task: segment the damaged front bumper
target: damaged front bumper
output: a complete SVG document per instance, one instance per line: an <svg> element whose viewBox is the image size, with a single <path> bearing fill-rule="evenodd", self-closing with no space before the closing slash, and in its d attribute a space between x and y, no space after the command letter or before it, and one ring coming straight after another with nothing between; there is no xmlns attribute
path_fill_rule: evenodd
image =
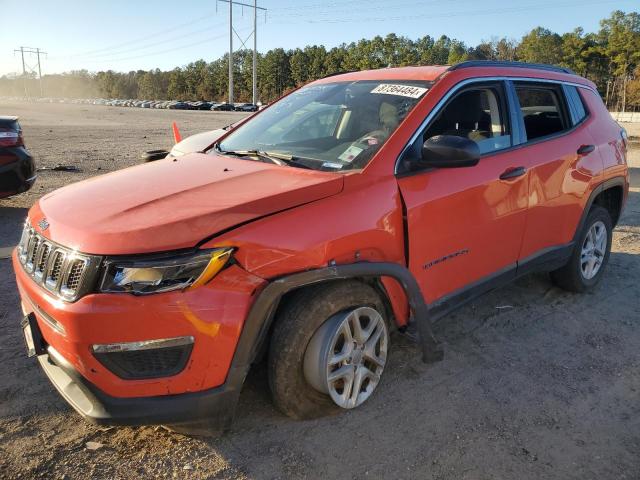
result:
<svg viewBox="0 0 640 480"><path fill-rule="evenodd" d="M221 386L197 392L147 397L121 398L108 395L89 382L81 375L50 345L46 350L46 354L38 356L39 363L49 379L66 401L83 417L93 423L107 425L143 425L166 424L187 429L189 426L206 424L207 433L223 432L230 427L245 374L239 375L231 371L226 383Z"/></svg>

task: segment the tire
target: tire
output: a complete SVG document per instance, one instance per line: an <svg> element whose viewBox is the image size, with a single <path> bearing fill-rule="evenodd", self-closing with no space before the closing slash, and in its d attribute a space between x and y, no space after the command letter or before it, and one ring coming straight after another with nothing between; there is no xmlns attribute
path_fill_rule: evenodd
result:
<svg viewBox="0 0 640 480"><path fill-rule="evenodd" d="M141 158L145 164L146 163L158 160L163 159L169 154L169 152L165 150L152 150L144 153L141 157Z"/></svg>
<svg viewBox="0 0 640 480"><path fill-rule="evenodd" d="M374 288L358 281L348 280L306 288L294 293L279 312L272 335L269 349L268 370L269 383L274 404L284 414L295 419L304 420L335 414L343 410L326 394L311 386L305 375L305 353L310 342L320 327L340 314L362 307L369 307L375 309L384 321L384 326L388 341L388 327L384 304Z"/></svg>
<svg viewBox="0 0 640 480"><path fill-rule="evenodd" d="M551 278L556 285L564 289L572 292L581 293L585 292L595 287L602 277L605 268L609 258L611 247L613 226L610 214L605 208L596 205L592 207L583 226L570 258L567 264L559 269L551 272ZM588 237L593 228L596 231L602 227L606 230L603 235L606 240L606 245L602 254L601 261L595 272L589 270L588 264L583 264L582 260L583 250L588 249L589 243ZM599 249L594 249L595 253Z"/></svg>

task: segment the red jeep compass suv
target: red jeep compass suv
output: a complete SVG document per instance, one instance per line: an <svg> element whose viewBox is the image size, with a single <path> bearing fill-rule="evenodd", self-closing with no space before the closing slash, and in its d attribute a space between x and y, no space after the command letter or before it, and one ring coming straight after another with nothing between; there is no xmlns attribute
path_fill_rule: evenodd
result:
<svg viewBox="0 0 640 480"><path fill-rule="evenodd" d="M416 326L426 362L442 358L442 348L431 332L431 322L475 296L537 269L549 271L555 284L577 293L590 289L601 279L611 249L611 235L627 197L626 135L608 113L593 84L568 70L548 66L496 62L466 62L455 66L409 67L347 73L318 80L297 90L228 131L205 151L137 166L67 186L42 197L30 211L13 261L25 316L22 323L28 347L60 393L84 417L101 424L168 424L181 431L200 433L228 426L250 365L266 354L272 399L283 413L301 419L359 406L373 394L384 372L390 348L390 331Z"/></svg>

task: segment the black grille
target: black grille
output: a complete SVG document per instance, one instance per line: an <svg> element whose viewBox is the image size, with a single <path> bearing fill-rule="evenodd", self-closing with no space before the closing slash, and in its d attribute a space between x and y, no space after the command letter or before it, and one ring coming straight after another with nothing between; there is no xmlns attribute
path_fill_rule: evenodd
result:
<svg viewBox="0 0 640 480"><path fill-rule="evenodd" d="M65 283L65 287L71 291L76 291L80 284L80 280L86 263L82 260L76 260L72 262L68 277Z"/></svg>
<svg viewBox="0 0 640 480"><path fill-rule="evenodd" d="M52 284L56 284L60 275L62 265L64 258L64 253L57 251L55 255L51 270L49 275L49 279Z"/></svg>
<svg viewBox="0 0 640 480"><path fill-rule="evenodd" d="M35 262L36 257L39 244L40 240L38 239L40 238L33 236L29 244L29 251L28 253L29 257L27 261L27 263L30 267L32 269Z"/></svg>
<svg viewBox="0 0 640 480"><path fill-rule="evenodd" d="M40 259L37 266L36 267L36 272L42 273L45 269L50 251L50 245L45 243L42 247Z"/></svg>
<svg viewBox="0 0 640 480"><path fill-rule="evenodd" d="M94 353L95 357L108 369L113 373L123 379L140 379L165 377L175 375L184 369L192 349L192 344L186 345L142 350L104 353Z"/></svg>

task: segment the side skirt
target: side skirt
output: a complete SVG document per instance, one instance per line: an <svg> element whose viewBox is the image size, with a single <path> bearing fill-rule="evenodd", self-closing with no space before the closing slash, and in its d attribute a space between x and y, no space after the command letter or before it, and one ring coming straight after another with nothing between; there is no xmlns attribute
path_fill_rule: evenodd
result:
<svg viewBox="0 0 640 480"><path fill-rule="evenodd" d="M545 249L512 265L504 268L480 280L442 297L428 306L429 315L432 323L436 321L489 291L502 287L523 276L536 272L552 271L565 265L569 259L573 250L574 242Z"/></svg>

